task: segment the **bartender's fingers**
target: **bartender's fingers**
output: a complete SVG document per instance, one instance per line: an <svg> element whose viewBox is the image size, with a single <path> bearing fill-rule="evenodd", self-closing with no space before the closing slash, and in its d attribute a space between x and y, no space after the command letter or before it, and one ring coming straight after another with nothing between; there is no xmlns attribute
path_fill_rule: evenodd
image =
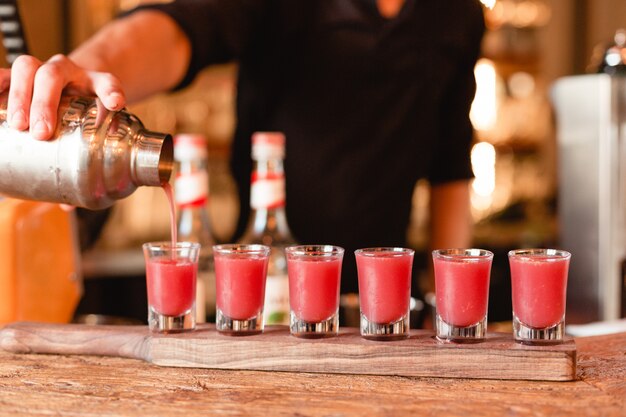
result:
<svg viewBox="0 0 626 417"><path fill-rule="evenodd" d="M12 65L10 76L9 99L8 97L7 113L9 125L14 129L23 130L28 129L33 86L35 75L42 63L37 58L26 55L18 56Z"/></svg>
<svg viewBox="0 0 626 417"><path fill-rule="evenodd" d="M84 76L79 68L66 57L62 55L55 55L40 67L35 75L30 113L30 131L33 138L45 140L50 138L56 127L58 108L62 92L66 85L73 82L84 83Z"/></svg>
<svg viewBox="0 0 626 417"><path fill-rule="evenodd" d="M71 205L65 204L59 204L59 207L64 211L69 212L73 211L76 207Z"/></svg>
<svg viewBox="0 0 626 417"><path fill-rule="evenodd" d="M76 66L75 70L80 76L75 76L73 80L66 86L64 92L70 95L96 95L105 108L112 111L120 110L127 104L120 80L112 74L104 72L88 71Z"/></svg>
<svg viewBox="0 0 626 417"><path fill-rule="evenodd" d="M114 111L122 109L126 104L126 100L120 80L112 74L101 72L88 72L87 75L91 81L95 93L100 99L107 109Z"/></svg>
<svg viewBox="0 0 626 417"><path fill-rule="evenodd" d="M66 78L63 92L72 95L96 95L100 100L106 109L114 111L122 109L126 105L126 101L121 82L117 77L110 73L87 70L77 65L69 58L63 55L57 55L49 60L46 64L54 64L61 67Z"/></svg>

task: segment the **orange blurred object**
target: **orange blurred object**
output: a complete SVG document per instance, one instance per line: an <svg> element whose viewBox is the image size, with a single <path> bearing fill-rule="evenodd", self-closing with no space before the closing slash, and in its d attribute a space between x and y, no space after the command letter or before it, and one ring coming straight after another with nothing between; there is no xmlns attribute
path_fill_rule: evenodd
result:
<svg viewBox="0 0 626 417"><path fill-rule="evenodd" d="M56 204L0 198L0 324L15 321L67 322L71 320L82 293L82 277L80 267L80 254L76 230L75 213L64 211Z"/></svg>

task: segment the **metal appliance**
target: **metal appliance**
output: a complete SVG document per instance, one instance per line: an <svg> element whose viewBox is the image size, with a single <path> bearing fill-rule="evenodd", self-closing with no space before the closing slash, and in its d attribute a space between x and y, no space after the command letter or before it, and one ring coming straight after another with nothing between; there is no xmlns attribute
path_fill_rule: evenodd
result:
<svg viewBox="0 0 626 417"><path fill-rule="evenodd" d="M569 276L567 307L567 323L583 323L600 320L613 320L626 316L625 272L626 248L626 76L612 76L605 73L565 77L558 80L552 88L552 99L556 113L559 174L558 208L559 212L561 248L572 252Z"/></svg>
<svg viewBox="0 0 626 417"><path fill-rule="evenodd" d="M59 108L57 128L53 138L47 141L37 140L27 131L19 131L8 127L6 94L1 94L0 100L0 194L16 198L63 203L95 210L109 207L118 200L127 197L141 185L160 186L169 180L173 164L173 143L170 135L146 130L138 118L124 110L109 111L103 107L98 99L77 97L62 97Z"/></svg>

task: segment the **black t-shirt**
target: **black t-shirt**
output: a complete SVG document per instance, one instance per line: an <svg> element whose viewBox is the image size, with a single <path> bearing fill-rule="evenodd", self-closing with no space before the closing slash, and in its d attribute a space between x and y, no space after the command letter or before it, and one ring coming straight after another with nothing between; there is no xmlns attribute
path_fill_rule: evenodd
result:
<svg viewBox="0 0 626 417"><path fill-rule="evenodd" d="M288 222L296 240L304 244L322 243L339 245L346 248L342 292L357 290L354 250L361 247L380 246L405 246L414 189L417 179L426 178L433 184L472 177L469 156L473 130L468 115L475 90L473 69L479 53L484 24L481 6L476 0L408 0L395 18L385 19L379 13L373 0L179 0L169 4L153 6L169 14L180 26L191 41L192 54L190 67L180 87L189 84L199 71L211 64L235 61L239 63L237 90L237 125L232 151L232 170L239 187L241 213L238 234L243 231L249 214L250 138L254 131L283 131L286 136L286 202Z"/></svg>

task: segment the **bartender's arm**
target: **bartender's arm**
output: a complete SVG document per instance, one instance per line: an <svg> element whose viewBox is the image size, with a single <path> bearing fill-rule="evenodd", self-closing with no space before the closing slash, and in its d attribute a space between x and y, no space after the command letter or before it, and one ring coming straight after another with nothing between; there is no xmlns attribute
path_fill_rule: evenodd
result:
<svg viewBox="0 0 626 417"><path fill-rule="evenodd" d="M430 199L430 250L452 248L466 248L471 246L472 238L472 223L470 208L469 180L460 180L431 186ZM434 292L434 282L430 273L430 279L425 290Z"/></svg>
<svg viewBox="0 0 626 417"><path fill-rule="evenodd" d="M448 86L445 99L441 101L440 114L440 131L435 143L435 149L431 163L431 171L428 178L431 184L430 203L430 237L429 244L431 250L438 249L467 248L472 247L473 223L471 216L469 178L472 178L471 151L474 137L473 130L469 115L476 88L474 69L481 52L481 42L485 28L481 6L475 1L475 15L463 22L469 25L467 35L463 40L463 49L456 67L457 72ZM434 275L432 270L433 264L429 258L429 280L424 284L424 292L434 292Z"/></svg>
<svg viewBox="0 0 626 417"><path fill-rule="evenodd" d="M44 63L31 56L21 56L14 63L11 69L0 72L2 85L6 86L10 81L8 109L8 119L11 127L21 130L29 129L35 138L48 139L52 134L56 124L57 110L62 92L98 96L109 110L119 110L129 101L136 101L157 92L172 88L182 80L190 60L190 45L187 38L172 19L163 13L152 11L141 11L124 18L111 22L68 56L56 55Z"/></svg>

